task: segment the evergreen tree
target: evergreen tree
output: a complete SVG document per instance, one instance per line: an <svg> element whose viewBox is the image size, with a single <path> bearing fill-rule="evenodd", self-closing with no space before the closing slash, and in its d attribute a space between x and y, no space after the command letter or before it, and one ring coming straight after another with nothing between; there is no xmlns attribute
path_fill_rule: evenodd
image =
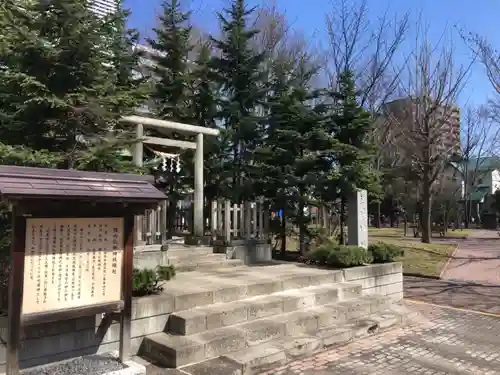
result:
<svg viewBox="0 0 500 375"><path fill-rule="evenodd" d="M193 119L191 112L190 79L188 55L192 48L190 40L191 27L189 23L191 12L182 12L180 0L165 0L162 4L162 14L159 18L160 26L153 29L156 35L154 39L149 38L148 43L157 53L152 57L155 61L154 74L156 82L153 94L156 115L162 119L174 121L191 123Z"/></svg>
<svg viewBox="0 0 500 375"><path fill-rule="evenodd" d="M259 124L261 117L259 113L265 95L265 91L262 83L263 77L261 67L265 55L256 53L252 49L251 40L259 31L248 28L248 19L255 10L246 7L244 0L232 0L229 8L218 14L222 30L222 39L211 38L217 52L212 61L220 91L220 109L219 117L221 121L222 131L221 139L223 139L221 161L225 175L221 177L226 190L231 196L235 202L250 198L254 195L251 172L254 152L262 136Z"/></svg>
<svg viewBox="0 0 500 375"><path fill-rule="evenodd" d="M260 185L258 189L274 202L277 209L283 210L283 224L288 219L292 219L298 225L300 233L300 250L303 254L305 250L306 219L304 212L313 191L312 187L317 183L317 175L320 167L317 151L320 147L317 136L320 117L314 106L313 100L317 94L308 86L315 71L310 69L305 69L305 65L294 67L293 62L283 61L277 61L273 63L269 91L268 103L269 113L265 123L266 133L262 148L258 149L258 163L255 168L260 172ZM282 251L286 249L286 229L284 225L281 229Z"/></svg>
<svg viewBox="0 0 500 375"><path fill-rule="evenodd" d="M369 140L373 124L372 116L362 108L358 101L358 92L356 91L353 73L347 70L339 77L339 90L330 93L333 100L333 107L330 118L330 131L334 138L333 150L334 162L332 173L330 177L332 189L331 193L340 197L341 203L341 223L343 228L345 212L345 207L348 197L358 189L366 189L369 194L378 194L380 189L378 172L372 167L373 147ZM341 241L344 241L342 229L341 231Z"/></svg>
<svg viewBox="0 0 500 375"><path fill-rule="evenodd" d="M191 13L182 11L180 0L165 0L162 4L162 13L159 19L160 23L159 27L153 29L155 33L155 38L148 38L148 43L155 51L152 57L155 64L153 72L154 87L152 97L154 104L154 113L158 118L177 122L192 124L196 121L193 111L192 82L191 72L193 63L188 60L188 56L193 47L190 42L192 29L189 23ZM180 150L182 169L178 173L175 168L163 168L158 165L157 172L162 183L159 187L163 188L168 196L170 202L167 215L168 234L170 238L174 233L174 221L177 209L177 204L193 186L193 152L189 150ZM189 137L183 134L175 133L170 136L175 139L185 140ZM150 134L155 135L156 131L149 131ZM162 151L173 152L164 148ZM172 151L178 153L179 149Z"/></svg>
<svg viewBox="0 0 500 375"><path fill-rule="evenodd" d="M26 2L17 11L20 26L9 36L13 48L6 55L5 50L0 51L3 64L0 74L0 104L3 120L0 126L0 140L14 149L21 144L24 150L40 152L44 150L60 159L57 167L82 169L127 171L135 169L132 162L121 157L122 149L134 141L132 133L123 128L119 118L130 113L146 98L141 83L133 80L131 69L137 60L132 50L133 36L124 32L126 12L121 12L111 19L101 20L89 11L86 3L79 0L53 0L42 2ZM110 50L102 46L112 45Z"/></svg>

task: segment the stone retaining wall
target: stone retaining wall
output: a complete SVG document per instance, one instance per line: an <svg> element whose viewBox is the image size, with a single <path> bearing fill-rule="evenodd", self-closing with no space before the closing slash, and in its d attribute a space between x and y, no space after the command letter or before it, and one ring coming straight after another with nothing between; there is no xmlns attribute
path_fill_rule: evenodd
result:
<svg viewBox="0 0 500 375"><path fill-rule="evenodd" d="M118 349L119 339L119 324L110 317L104 317L100 316L88 317L29 327L25 331L20 357L22 367L25 368L93 353L104 352L110 352ZM131 349L135 353L139 350L143 337L152 334L162 332L166 326L167 321L174 308L174 296L163 294L158 296L151 296L134 299L133 304L132 323L131 332L132 336ZM403 295L402 272L402 263L392 263L388 264L373 265L342 270L344 282L354 282L363 284L363 294L380 294L389 296L395 301L401 300ZM7 317L0 317L0 373L4 372L6 358L5 347L5 342L7 335Z"/></svg>
<svg viewBox="0 0 500 375"><path fill-rule="evenodd" d="M110 352L118 349L119 341L119 323L111 318L99 316L87 317L28 327L25 330L20 356L21 367L25 368L76 357L89 354ZM166 295L160 296L151 296L134 299L133 304L131 332L132 337L131 346L133 354L138 351L144 336L164 331L168 318L174 307L174 300L172 296ZM7 317L0 317L0 373L5 372L6 353L5 346L5 341L7 337Z"/></svg>
<svg viewBox="0 0 500 375"><path fill-rule="evenodd" d="M402 300L403 296L403 270L402 263L398 262L393 263L379 264L368 265L368 266L343 269L344 281L347 282L353 282L362 284L364 295L370 295L375 294L389 296L395 302Z"/></svg>

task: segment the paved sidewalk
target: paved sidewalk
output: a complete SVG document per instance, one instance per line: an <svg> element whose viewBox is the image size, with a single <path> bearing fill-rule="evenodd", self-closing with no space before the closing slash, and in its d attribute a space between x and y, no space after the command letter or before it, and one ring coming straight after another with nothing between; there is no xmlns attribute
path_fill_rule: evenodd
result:
<svg viewBox="0 0 500 375"><path fill-rule="evenodd" d="M401 375L414 374L437 375L455 374L474 375L500 375L500 354L498 350L500 343L500 318L422 304L408 303L411 308L421 313L421 318L419 324L370 337L305 358L289 363L285 366L261 373L261 375L330 375L334 374L345 375Z"/></svg>
<svg viewBox="0 0 500 375"><path fill-rule="evenodd" d="M467 240L458 240L458 248L445 270L443 275L443 279L450 280L455 280L472 281L480 283L500 284L500 237L496 231L480 230L472 232Z"/></svg>
<svg viewBox="0 0 500 375"><path fill-rule="evenodd" d="M500 314L500 285L490 285L461 281L436 280L406 276L404 278L404 294L405 298L411 300L424 301L430 303L491 313Z"/></svg>

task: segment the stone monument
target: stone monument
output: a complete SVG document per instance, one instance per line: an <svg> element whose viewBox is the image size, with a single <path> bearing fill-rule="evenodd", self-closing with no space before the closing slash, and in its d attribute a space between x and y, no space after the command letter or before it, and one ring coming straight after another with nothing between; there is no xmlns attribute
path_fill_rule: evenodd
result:
<svg viewBox="0 0 500 375"><path fill-rule="evenodd" d="M348 244L350 245L362 247L366 249L368 246L368 205L367 192L366 190L358 189L351 198L348 203Z"/></svg>

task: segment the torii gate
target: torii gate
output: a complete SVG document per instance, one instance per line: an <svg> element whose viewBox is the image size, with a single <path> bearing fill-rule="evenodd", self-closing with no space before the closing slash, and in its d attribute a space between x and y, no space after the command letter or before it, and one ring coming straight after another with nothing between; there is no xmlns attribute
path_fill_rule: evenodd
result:
<svg viewBox="0 0 500 375"><path fill-rule="evenodd" d="M199 238L204 237L204 182L203 171L204 167L203 148L203 135L217 136L221 132L217 129L209 128L162 120L134 115L123 117L122 121L134 124L136 127L136 138L142 140L135 144L133 155L134 162L139 166L143 166L143 144L161 145L183 149L195 149L194 166L194 200L193 231L192 236ZM164 138L144 136L144 127L149 127L163 129L167 129L181 133L190 134L196 134L196 142L183 141Z"/></svg>

